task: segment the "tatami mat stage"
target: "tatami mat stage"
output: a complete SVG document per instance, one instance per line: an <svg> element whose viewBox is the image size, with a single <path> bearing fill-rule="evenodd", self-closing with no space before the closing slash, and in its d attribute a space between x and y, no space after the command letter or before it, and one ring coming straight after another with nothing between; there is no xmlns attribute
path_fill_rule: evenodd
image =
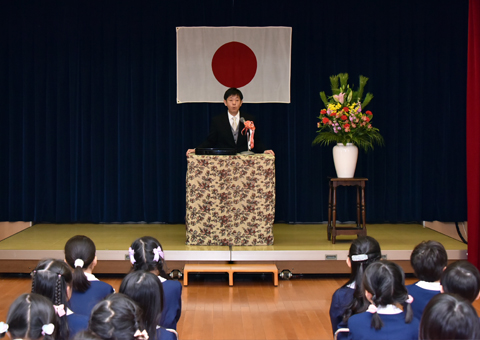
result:
<svg viewBox="0 0 480 340"><path fill-rule="evenodd" d="M274 246L185 246L185 225L151 224L37 224L0 242L0 272L8 272L29 273L40 259L48 257L63 258L63 246L70 237L80 234L90 237L96 244L99 263L94 272L99 273L125 273L129 270L128 249L134 239L146 235L155 237L162 243L169 270L182 270L185 263L231 262L240 263L275 263L280 271L289 270L293 273L345 273L350 272L345 263L350 243L355 236L339 236L335 245L327 240L326 224L274 224ZM402 265L406 272L411 272L409 261L410 254L415 245L424 240L437 240L445 246L450 260L466 259L467 245L461 242L437 232L426 228L419 224L375 224L367 226L368 235L377 239L381 246L383 256Z"/></svg>

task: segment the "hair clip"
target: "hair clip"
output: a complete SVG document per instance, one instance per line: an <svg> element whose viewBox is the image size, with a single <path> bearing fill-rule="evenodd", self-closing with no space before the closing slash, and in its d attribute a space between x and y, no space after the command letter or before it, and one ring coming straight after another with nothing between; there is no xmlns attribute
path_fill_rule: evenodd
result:
<svg viewBox="0 0 480 340"><path fill-rule="evenodd" d="M137 329L138 330L134 333L134 337L137 338L137 337L142 338L146 340L148 340L149 337L147 331L145 330L141 331Z"/></svg>
<svg viewBox="0 0 480 340"><path fill-rule="evenodd" d="M52 335L54 331L55 327L54 324L50 323L42 326L42 333L41 333L43 336L47 334L48 335Z"/></svg>
<svg viewBox="0 0 480 340"><path fill-rule="evenodd" d="M408 294L408 298L405 302L409 304L411 304L414 300L413 296L409 295Z"/></svg>
<svg viewBox="0 0 480 340"><path fill-rule="evenodd" d="M76 259L74 263L74 268L78 267L83 268L84 264L84 261L81 259Z"/></svg>
<svg viewBox="0 0 480 340"><path fill-rule="evenodd" d="M62 304L58 305L57 307L57 305L53 305L53 306L55 310L55 311L59 317L63 317L66 314L64 305Z"/></svg>
<svg viewBox="0 0 480 340"><path fill-rule="evenodd" d="M134 257L135 252L130 246L129 248L129 256L131 264L133 265L136 261Z"/></svg>
<svg viewBox="0 0 480 340"><path fill-rule="evenodd" d="M373 314L377 313L377 306L373 305L375 304L370 304L367 310L367 312L369 312Z"/></svg>
<svg viewBox="0 0 480 340"><path fill-rule="evenodd" d="M161 256L162 260L164 258L164 254L160 246L157 246L159 247L153 249L154 256L153 261L159 262Z"/></svg>
<svg viewBox="0 0 480 340"><path fill-rule="evenodd" d="M358 262L368 260L368 255L366 254L360 254L358 255L353 255L351 256L351 260L354 262Z"/></svg>
<svg viewBox="0 0 480 340"><path fill-rule="evenodd" d="M8 324L4 322L0 322L0 334L6 333L8 331L9 327L9 325Z"/></svg>

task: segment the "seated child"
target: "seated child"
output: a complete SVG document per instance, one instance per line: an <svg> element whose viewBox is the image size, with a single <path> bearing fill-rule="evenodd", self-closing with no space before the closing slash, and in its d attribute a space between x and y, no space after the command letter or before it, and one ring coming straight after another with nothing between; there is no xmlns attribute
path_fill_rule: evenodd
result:
<svg viewBox="0 0 480 340"><path fill-rule="evenodd" d="M142 318L145 323L145 328L147 331L150 339L175 340L179 337L175 330L162 327L159 324L163 308L164 295L161 281L159 280L157 276L149 272L143 271L135 271L128 274L123 280L120 287L120 292L128 296L139 305L142 311Z"/></svg>
<svg viewBox="0 0 480 340"><path fill-rule="evenodd" d="M125 295L120 293L110 295L96 305L92 311L88 327L88 331L105 340L149 340L148 334L144 327L144 323L141 314L142 312L140 308L135 302ZM92 338L93 336L83 333L82 336Z"/></svg>
<svg viewBox="0 0 480 340"><path fill-rule="evenodd" d="M347 326L342 321L347 308L349 308L349 313L348 317L357 312L364 311L366 308L363 297L363 293L361 289L361 285L363 274L368 265L381 259L381 251L379 243L372 237L366 236L355 239L350 246L349 253L346 261L348 266L352 269L349 280L333 294L329 313L331 321L333 333L339 328Z"/></svg>
<svg viewBox="0 0 480 340"><path fill-rule="evenodd" d="M97 263L96 250L94 242L88 237L82 235L78 235L69 239L65 245L65 260L72 270L73 276L73 290L72 295L69 301L69 306L74 313L90 316L91 311L96 304L108 295L114 292L113 288L107 283L99 281L92 273L93 270Z"/></svg>
<svg viewBox="0 0 480 340"><path fill-rule="evenodd" d="M164 269L165 264L164 253L159 241L153 237L145 236L134 241L129 250L130 258L132 265L132 271L148 271L158 276L159 280L162 282L164 294L164 305L161 319L159 325L163 327L176 330L177 324L181 315L181 308L182 302L181 298L182 292L182 284L178 281L174 280L170 280Z"/></svg>
<svg viewBox="0 0 480 340"><path fill-rule="evenodd" d="M68 307L68 302L72 289L72 273L68 265L63 261L52 259L46 259L39 262L32 274L32 293L36 293L44 296L49 299L55 310L59 318L59 325L57 334L57 338L62 339L68 339L72 337L78 332L87 328L88 322L88 317L84 315L73 313Z"/></svg>
<svg viewBox="0 0 480 340"><path fill-rule="evenodd" d="M393 340L397 339L402 340L418 340L419 320L413 317L413 312L410 304L413 298L409 295L404 283L404 273L400 266L390 261L377 261L366 268L362 283L365 290L365 298L371 303L365 312L353 315L348 319L349 339L357 340L362 339L368 340L385 339ZM398 307L400 304L403 308L403 310Z"/></svg>
<svg viewBox="0 0 480 340"><path fill-rule="evenodd" d="M423 340L446 339L480 339L480 325L477 313L470 302L457 295L445 293L436 295L432 298L425 308L420 324L419 339Z"/></svg>
<svg viewBox="0 0 480 340"><path fill-rule="evenodd" d="M410 261L416 276L420 280L414 284L407 285L408 292L414 299L412 307L415 316L419 321L426 305L432 297L440 293L440 278L444 269L446 268L448 259L446 251L442 244L436 241L423 241L415 247L410 257Z"/></svg>
<svg viewBox="0 0 480 340"><path fill-rule="evenodd" d="M6 323L0 322L0 337L3 337L8 332L10 339L27 339L34 340L36 339L51 340L57 339L58 323L57 317L53 306L49 299L41 295L40 294L22 294L13 302L9 309Z"/></svg>
<svg viewBox="0 0 480 340"><path fill-rule="evenodd" d="M472 303L480 297L480 272L474 265L467 261L456 261L447 266L441 277L440 283L442 292L445 293L451 293L456 294L469 301Z"/></svg>

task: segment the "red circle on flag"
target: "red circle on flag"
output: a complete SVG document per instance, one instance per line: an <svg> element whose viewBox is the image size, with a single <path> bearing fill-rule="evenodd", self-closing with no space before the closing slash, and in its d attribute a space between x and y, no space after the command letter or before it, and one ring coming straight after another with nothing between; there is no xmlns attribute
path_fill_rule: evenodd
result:
<svg viewBox="0 0 480 340"><path fill-rule="evenodd" d="M214 75L218 82L227 87L241 88L251 82L256 73L257 67L257 60L253 51L245 44L237 42L230 42L221 46L215 53L212 60L212 70Z"/></svg>

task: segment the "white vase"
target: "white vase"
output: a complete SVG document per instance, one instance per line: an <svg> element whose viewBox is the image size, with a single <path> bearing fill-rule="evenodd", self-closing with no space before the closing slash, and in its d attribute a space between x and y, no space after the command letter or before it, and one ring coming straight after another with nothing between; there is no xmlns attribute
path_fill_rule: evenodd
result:
<svg viewBox="0 0 480 340"><path fill-rule="evenodd" d="M333 156L336 172L338 178L353 178L354 176L358 155L358 147L351 143L347 143L347 145L341 144L343 143L338 143L333 149Z"/></svg>

